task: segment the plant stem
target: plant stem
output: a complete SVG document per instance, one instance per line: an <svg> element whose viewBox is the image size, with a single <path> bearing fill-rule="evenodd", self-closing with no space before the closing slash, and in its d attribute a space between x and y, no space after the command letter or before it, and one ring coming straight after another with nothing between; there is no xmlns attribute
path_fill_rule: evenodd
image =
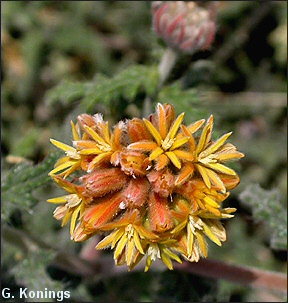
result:
<svg viewBox="0 0 288 303"><path fill-rule="evenodd" d="M159 65L159 72L160 78L159 85L160 89L169 76L176 62L177 56L177 55L171 48L167 48L167 49L165 52Z"/></svg>
<svg viewBox="0 0 288 303"><path fill-rule="evenodd" d="M245 266L233 265L216 260L206 259L202 259L197 263L182 262L184 264L175 264L175 269L186 272L198 274L207 277L217 279L224 279L235 283L257 288L264 288L283 292L287 292L287 276L282 273L273 272L252 267Z"/></svg>

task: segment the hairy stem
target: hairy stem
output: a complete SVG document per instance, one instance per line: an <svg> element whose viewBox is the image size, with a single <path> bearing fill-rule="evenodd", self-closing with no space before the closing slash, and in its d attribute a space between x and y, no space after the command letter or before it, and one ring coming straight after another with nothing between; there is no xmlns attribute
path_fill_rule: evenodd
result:
<svg viewBox="0 0 288 303"><path fill-rule="evenodd" d="M167 49L165 52L159 65L159 74L160 76L159 87L163 87L162 86L169 76L175 64L177 58L177 54L170 48L167 48Z"/></svg>
<svg viewBox="0 0 288 303"><path fill-rule="evenodd" d="M233 265L216 260L207 259L203 259L196 263L183 262L183 264L175 264L175 269L187 272L192 273L211 278L220 279L224 279L235 283L257 288L264 288L283 292L287 292L287 277L284 273L279 273L246 266Z"/></svg>

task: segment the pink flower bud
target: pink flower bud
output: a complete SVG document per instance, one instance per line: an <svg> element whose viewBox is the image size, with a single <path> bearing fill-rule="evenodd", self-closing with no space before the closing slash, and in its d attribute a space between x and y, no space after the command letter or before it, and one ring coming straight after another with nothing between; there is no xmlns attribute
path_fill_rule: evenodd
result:
<svg viewBox="0 0 288 303"><path fill-rule="evenodd" d="M215 10L217 5L217 1L161 1L152 1L152 8L153 26L158 36L164 40L167 45L174 49L182 51L182 52L192 54L200 50L204 50L210 47L215 35Z"/></svg>

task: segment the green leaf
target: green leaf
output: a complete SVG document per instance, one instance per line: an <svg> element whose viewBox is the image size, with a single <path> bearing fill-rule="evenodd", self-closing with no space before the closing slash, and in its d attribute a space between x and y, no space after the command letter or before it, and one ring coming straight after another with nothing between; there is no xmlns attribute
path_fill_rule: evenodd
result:
<svg viewBox="0 0 288 303"><path fill-rule="evenodd" d="M17 284L23 286L27 287L27 292L24 292L27 294L31 291L35 292L39 291L43 292L43 298L41 292L38 297L32 298L32 297L25 299L25 301L32 302L49 302L62 301L60 295L63 294L64 285L62 283L52 280L46 271L46 268L55 256L57 254L46 250L37 251L31 252L21 261L13 268L11 272L15 277ZM49 295L49 290L54 292ZM55 294L55 298L51 297ZM59 297L57 301L57 296Z"/></svg>
<svg viewBox="0 0 288 303"><path fill-rule="evenodd" d="M62 82L52 89L48 91L46 95L45 96L45 101L48 106L53 106L59 102L64 105L67 105L74 101L78 99L82 99L87 93L92 85L92 83L90 82L84 82L82 83L77 81L67 80L63 80Z"/></svg>
<svg viewBox="0 0 288 303"><path fill-rule="evenodd" d="M88 111L92 109L97 102L101 102L101 104L109 104L112 99L117 99L121 96L126 97L129 101L133 101L140 89L144 89L148 95L153 94L157 87L158 81L158 70L155 66L149 67L140 65L136 65L130 67L118 74L114 77L110 79L104 78L99 78L96 84L91 91L86 97L83 101L83 107Z"/></svg>
<svg viewBox="0 0 288 303"><path fill-rule="evenodd" d="M76 81L66 80L62 82L57 86L48 92L45 97L45 101L49 106L53 106L59 102L64 105L67 105L76 100L79 100L82 110L86 112L91 112L97 103L108 106L110 102L121 97L127 98L130 103L134 100L139 91L144 90L148 95L152 95L156 90L158 83L158 70L155 66L149 67L140 65L136 65L128 68L112 78L108 78L102 74L98 74L93 81L81 83Z"/></svg>
<svg viewBox="0 0 288 303"><path fill-rule="evenodd" d="M185 112L185 119L187 123L191 123L194 121L204 118L208 115L201 107L201 103L196 89L189 89L183 90L180 83L177 82L169 86L165 86L160 92L158 97L157 102L164 103L170 103L174 106L177 113Z"/></svg>
<svg viewBox="0 0 288 303"><path fill-rule="evenodd" d="M22 163L13 167L10 171L3 175L3 179L1 184L2 198L2 208L1 217L4 222L7 221L11 212L18 208L21 210L29 211L38 201L33 195L33 191L38 188L48 183L51 179L48 175L49 171L51 171L59 155L58 153L52 153L41 163L36 165L32 165L28 163Z"/></svg>
<svg viewBox="0 0 288 303"><path fill-rule="evenodd" d="M264 220L269 225L272 230L271 235L270 244L273 249L287 249L287 207L281 201L280 193L277 189L267 190L260 187L259 184L250 184L240 195L240 199L244 205L251 207L253 216L257 220Z"/></svg>

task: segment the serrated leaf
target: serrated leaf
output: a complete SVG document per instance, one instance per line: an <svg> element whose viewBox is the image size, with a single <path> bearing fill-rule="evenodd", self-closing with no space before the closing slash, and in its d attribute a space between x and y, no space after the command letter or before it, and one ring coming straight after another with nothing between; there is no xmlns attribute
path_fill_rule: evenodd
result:
<svg viewBox="0 0 288 303"><path fill-rule="evenodd" d="M140 65L132 66L118 74L114 77L109 79L98 79L97 84L93 88L89 94L84 98L83 102L83 106L87 111L91 110L96 103L101 102L101 104L108 104L111 100L119 98L121 95L131 100L127 100L132 102L141 87L149 94L152 94L157 87L158 81L158 72L156 67L149 67Z"/></svg>
<svg viewBox="0 0 288 303"><path fill-rule="evenodd" d="M112 100L119 99L121 95L129 101L133 101L140 90L142 89L149 95L153 93L157 87L158 81L158 71L156 67L149 67L140 65L136 65L128 68L112 78L108 78L101 74L98 74L93 81L83 83L69 80L65 80L46 94L45 98L46 102L49 106L53 106L59 102L66 106L75 100L79 100L82 110L86 112L92 111L96 103L100 103L103 105L108 105Z"/></svg>
<svg viewBox="0 0 288 303"><path fill-rule="evenodd" d="M39 302L40 299L42 303L43 302L55 302L56 298L50 298L48 292L53 290L55 294L60 296L63 292L64 286L62 283L52 280L46 272L46 268L55 256L56 253L53 253L49 251L44 250L40 251L31 252L10 271L15 277L17 284L27 287L27 291L23 290L26 295L30 291L36 292L37 291L43 291L44 296L40 298L35 296L35 298L30 297L24 300L30 302ZM45 296L45 289L46 291L47 294Z"/></svg>
<svg viewBox="0 0 288 303"><path fill-rule="evenodd" d="M201 119L208 115L204 110L199 107L200 101L196 89L189 89L183 90L180 83L177 82L171 85L166 86L161 90L158 97L157 102L164 103L172 103L177 113L185 112L185 121L188 123Z"/></svg>
<svg viewBox="0 0 288 303"><path fill-rule="evenodd" d="M280 193L277 189L267 190L261 188L259 184L250 184L240 195L240 199L243 204L251 208L253 216L256 220L262 220L268 223L272 230L271 233L270 244L273 249L287 249L287 207L281 201Z"/></svg>
<svg viewBox="0 0 288 303"><path fill-rule="evenodd" d="M61 83L49 91L48 92L45 97L45 101L48 106L53 106L59 102L63 104L63 105L67 105L72 102L78 99L82 99L89 91L92 85L93 85L92 82L83 82L83 83L75 81L69 80L63 80Z"/></svg>
<svg viewBox="0 0 288 303"><path fill-rule="evenodd" d="M1 185L2 203L2 208L1 217L4 222L8 220L9 216L14 209L18 208L22 210L28 211L36 204L38 200L33 196L33 191L39 187L49 182L51 179L48 175L49 171L52 170L55 163L58 158L59 154L57 153L51 153L42 163L35 165L27 163L22 163L13 167L9 172L4 175Z"/></svg>

